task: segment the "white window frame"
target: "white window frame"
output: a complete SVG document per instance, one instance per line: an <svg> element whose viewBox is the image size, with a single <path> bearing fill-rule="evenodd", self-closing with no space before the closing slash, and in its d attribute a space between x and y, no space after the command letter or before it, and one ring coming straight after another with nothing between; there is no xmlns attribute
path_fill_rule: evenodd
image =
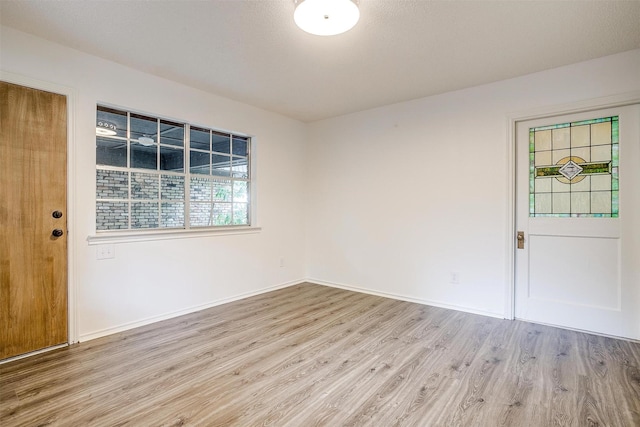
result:
<svg viewBox="0 0 640 427"><path fill-rule="evenodd" d="M96 115L99 107L117 110L127 114L127 121L129 125L131 114L138 114L160 121L165 120L183 125L185 130L184 143L184 173L178 173L160 170L160 165L155 169L148 169L132 168L130 164L130 146L129 142L131 129L127 125L127 136L121 140L127 143L127 166L121 167L103 165L95 164L96 176L98 170L113 170L144 173L176 175L183 176L185 184L184 205L184 227L176 228L135 228L104 230L97 230L97 204L98 200L97 185L94 185L95 197L93 206L96 214L93 222L95 233L86 239L91 246L106 243L119 243L160 240L182 238L192 238L216 235L222 235L256 233L261 231L261 227L257 226L256 167L255 137L242 132L236 132L161 116L103 103L97 103L96 108ZM247 166L248 178L244 179L231 176L219 177L218 180L230 180L232 188L235 181L243 181L248 182L248 224L234 225L191 226L189 217L190 205L190 186L191 174L189 165L190 161L190 131L191 127L227 134L232 138L236 136L247 139ZM131 228L131 204L133 200L130 189L128 198L119 200L128 203L129 214L128 225ZM215 176L207 175L193 174L194 177L207 177L215 182ZM233 160L233 153L231 148L229 155ZM161 204L163 200L159 199L157 203ZM213 152L211 145L209 150ZM155 143L160 145L159 140Z"/></svg>

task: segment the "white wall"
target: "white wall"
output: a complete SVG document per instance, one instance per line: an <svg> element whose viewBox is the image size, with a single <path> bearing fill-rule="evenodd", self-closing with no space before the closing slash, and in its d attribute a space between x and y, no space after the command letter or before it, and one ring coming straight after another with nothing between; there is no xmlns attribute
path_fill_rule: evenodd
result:
<svg viewBox="0 0 640 427"><path fill-rule="evenodd" d="M640 49L616 55L496 83L329 119L311 124L308 160L310 198L307 213L307 277L316 282L358 288L438 305L498 316L508 315L505 294L509 288L509 263L507 225L509 219L508 116L513 113L640 90ZM451 271L459 273L460 284L449 284Z"/></svg>
<svg viewBox="0 0 640 427"><path fill-rule="evenodd" d="M198 307L304 279L304 169L306 125L279 115L206 93L55 44L2 26L0 64L2 71L75 89L75 175L71 177L75 192L75 204L69 207L74 223L70 225L69 237L76 248L73 276L77 297L77 326L80 339L90 338ZM116 259L96 261L96 246L89 246L86 239L95 232L95 108L101 102L208 126L255 135L257 150L257 183L260 232L255 234L221 236L120 244L115 245ZM280 256L285 257L285 267L279 267Z"/></svg>

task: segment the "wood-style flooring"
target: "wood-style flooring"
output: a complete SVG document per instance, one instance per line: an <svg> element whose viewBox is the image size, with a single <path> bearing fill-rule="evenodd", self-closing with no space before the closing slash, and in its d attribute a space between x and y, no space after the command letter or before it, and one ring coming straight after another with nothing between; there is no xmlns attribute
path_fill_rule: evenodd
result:
<svg viewBox="0 0 640 427"><path fill-rule="evenodd" d="M24 359L0 365L0 426L13 426L366 426L640 426L640 344L517 321L502 320L309 284L302 284Z"/></svg>

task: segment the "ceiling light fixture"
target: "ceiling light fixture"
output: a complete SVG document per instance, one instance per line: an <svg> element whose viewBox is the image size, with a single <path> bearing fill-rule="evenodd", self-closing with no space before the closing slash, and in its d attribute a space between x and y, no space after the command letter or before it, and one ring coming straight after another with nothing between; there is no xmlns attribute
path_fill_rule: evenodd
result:
<svg viewBox="0 0 640 427"><path fill-rule="evenodd" d="M102 120L98 120L96 124L96 135L103 136L113 136L117 134L117 126L113 123L108 121Z"/></svg>
<svg viewBox="0 0 640 427"><path fill-rule="evenodd" d="M155 144L155 142L153 138L149 137L146 135L143 136L138 138L138 141L141 145L146 146L151 146Z"/></svg>
<svg viewBox="0 0 640 427"><path fill-rule="evenodd" d="M326 36L341 34L349 30L355 26L359 19L360 15L356 0L294 0L296 7L294 14L294 20L298 27L307 32L315 35Z"/></svg>

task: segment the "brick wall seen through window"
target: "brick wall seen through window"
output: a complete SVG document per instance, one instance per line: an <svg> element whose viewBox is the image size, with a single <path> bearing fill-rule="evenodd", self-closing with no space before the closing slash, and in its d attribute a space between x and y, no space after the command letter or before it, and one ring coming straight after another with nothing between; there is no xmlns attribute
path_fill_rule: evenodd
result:
<svg viewBox="0 0 640 427"><path fill-rule="evenodd" d="M96 133L96 228L98 232L121 230L162 229L190 229L194 228L250 225L250 151L251 141L249 137L138 114L128 111L98 106Z"/></svg>

